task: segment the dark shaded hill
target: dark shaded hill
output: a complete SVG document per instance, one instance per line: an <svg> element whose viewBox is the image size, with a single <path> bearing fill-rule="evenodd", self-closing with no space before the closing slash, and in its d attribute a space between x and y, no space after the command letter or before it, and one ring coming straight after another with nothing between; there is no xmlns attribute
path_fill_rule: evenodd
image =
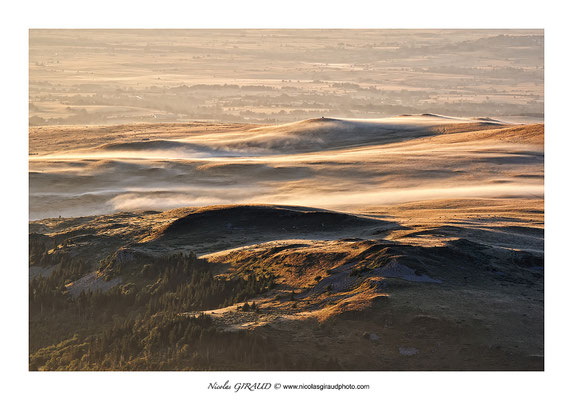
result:
<svg viewBox="0 0 573 400"><path fill-rule="evenodd" d="M295 232L299 233L320 232L327 232L343 228L371 226L382 222L372 218L367 218L341 213L317 209L302 207L270 206L256 205L240 205L238 206L221 206L200 208L183 217L178 219L167 225L161 230L160 234L165 237L184 234L205 232L210 230L229 231L238 230L262 232Z"/></svg>

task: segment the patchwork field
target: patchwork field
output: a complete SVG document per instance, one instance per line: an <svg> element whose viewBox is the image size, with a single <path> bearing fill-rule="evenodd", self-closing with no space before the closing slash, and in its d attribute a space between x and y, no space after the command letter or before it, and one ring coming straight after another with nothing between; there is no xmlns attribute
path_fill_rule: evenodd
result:
<svg viewBox="0 0 573 400"><path fill-rule="evenodd" d="M32 29L30 33L30 125L111 125L136 123L187 122L202 120L244 123L284 123L326 115L347 118L366 118L430 112L458 116L491 116L519 122L543 120L544 101L543 30L230 30L52 30Z"/></svg>

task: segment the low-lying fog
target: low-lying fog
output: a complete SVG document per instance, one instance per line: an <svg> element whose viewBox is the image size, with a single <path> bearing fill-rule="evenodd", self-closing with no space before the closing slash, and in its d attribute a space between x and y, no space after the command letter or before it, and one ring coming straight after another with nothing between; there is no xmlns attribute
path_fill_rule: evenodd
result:
<svg viewBox="0 0 573 400"><path fill-rule="evenodd" d="M140 135L117 135L99 139L87 128L58 135L76 145L61 146L61 151L46 151L31 133L30 179L30 219L63 216L79 216L127 210L161 210L184 206L200 206L216 204L259 203L300 205L340 210L356 210L369 206L428 199L478 197L543 197L543 134L541 128L529 130L495 121L450 118L429 115L373 120L317 119L279 126L216 127L215 131L207 133L183 129L174 136L167 128L134 126ZM48 140L50 132L43 131L42 138Z"/></svg>

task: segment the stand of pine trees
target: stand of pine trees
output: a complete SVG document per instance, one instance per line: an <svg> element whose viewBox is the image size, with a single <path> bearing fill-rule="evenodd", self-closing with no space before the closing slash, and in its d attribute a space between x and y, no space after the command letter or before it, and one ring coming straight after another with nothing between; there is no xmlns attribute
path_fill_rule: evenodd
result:
<svg viewBox="0 0 573 400"><path fill-rule="evenodd" d="M64 285L85 275L90 269L85 261L58 255L56 267L48 277L35 277L30 283L30 370L260 370L341 369L335 359L325 360L297 357L282 352L271 339L253 331L228 332L217 329L212 319L202 313L184 314L240 303L265 292L274 286L274 275L249 273L228 280L212 275L213 265L192 255L179 254L156 259L142 265L136 261L122 268L123 283L107 291L83 292L77 297L71 296ZM42 246L36 246L33 253L36 260L44 260L49 257L42 254Z"/></svg>

